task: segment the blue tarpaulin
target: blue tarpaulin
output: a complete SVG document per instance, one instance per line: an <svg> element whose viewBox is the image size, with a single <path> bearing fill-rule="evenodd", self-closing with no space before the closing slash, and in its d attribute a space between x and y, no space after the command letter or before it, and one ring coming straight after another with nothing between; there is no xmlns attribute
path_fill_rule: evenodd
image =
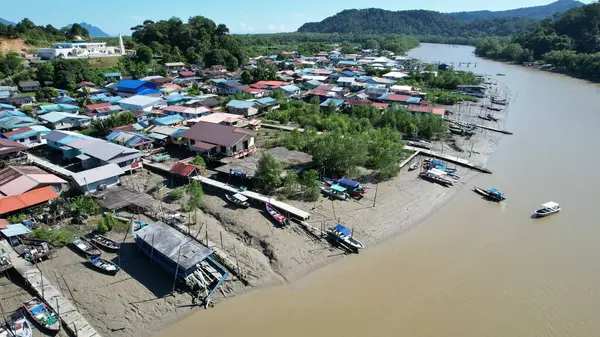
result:
<svg viewBox="0 0 600 337"><path fill-rule="evenodd" d="M346 178L342 178L338 180L338 184L345 186L347 186L355 188L359 187L359 183L355 181Z"/></svg>
<svg viewBox="0 0 600 337"><path fill-rule="evenodd" d="M333 229L343 234L343 235L350 236L351 234L351 230L340 224L337 224L337 225L333 227Z"/></svg>

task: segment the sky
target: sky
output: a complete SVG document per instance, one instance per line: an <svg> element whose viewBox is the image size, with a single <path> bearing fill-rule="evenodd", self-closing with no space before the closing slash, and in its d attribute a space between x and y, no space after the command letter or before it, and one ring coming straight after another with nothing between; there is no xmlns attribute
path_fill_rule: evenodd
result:
<svg viewBox="0 0 600 337"><path fill-rule="evenodd" d="M493 1L459 0L450 1L436 0L407 1L397 0L339 0L335 1L319 0L286 1L278 0L220 0L216 1L198 0L104 0L100 1L84 0L0 0L0 17L13 22L18 22L26 16L38 25L51 24L58 28L74 22L86 22L96 26L111 35L130 35L130 28L139 24L148 19L156 21L173 17L178 17L185 21L191 16L202 15L218 23L225 23L232 33L241 34L287 32L294 31L304 23L318 21L335 14L343 9L364 8L379 8L392 10L424 9L447 12L482 10L502 10L548 4L554 0L511 0Z"/></svg>

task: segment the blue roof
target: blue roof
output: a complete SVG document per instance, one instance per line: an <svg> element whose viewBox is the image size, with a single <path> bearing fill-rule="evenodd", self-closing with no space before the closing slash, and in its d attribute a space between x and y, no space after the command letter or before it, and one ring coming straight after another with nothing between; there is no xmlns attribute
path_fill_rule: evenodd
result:
<svg viewBox="0 0 600 337"><path fill-rule="evenodd" d="M24 225L20 223L16 223L18 224L9 224L6 229L1 230L2 234L3 234L7 237L12 237L31 233L31 230Z"/></svg>
<svg viewBox="0 0 600 337"><path fill-rule="evenodd" d="M147 82L139 80L123 80L117 83L117 85L118 88L132 89L136 89L142 86L147 83Z"/></svg>
<svg viewBox="0 0 600 337"><path fill-rule="evenodd" d="M407 101L408 103L412 103L416 104L420 103L421 99L422 98L414 97L410 97Z"/></svg>
<svg viewBox="0 0 600 337"><path fill-rule="evenodd" d="M12 140L16 140L28 138L35 135L39 133L47 133L51 132L51 130L43 126L35 125L30 126L30 128L33 129L23 133L22 133L10 136L11 137L7 137Z"/></svg>
<svg viewBox="0 0 600 337"><path fill-rule="evenodd" d="M141 95L151 95L153 94L162 93L162 91L155 89L145 89L140 91L136 94Z"/></svg>
<svg viewBox="0 0 600 337"><path fill-rule="evenodd" d="M178 137L183 134L183 133L187 131L187 129L178 129L178 130L174 132L171 136L174 137Z"/></svg>
<svg viewBox="0 0 600 337"><path fill-rule="evenodd" d="M104 74L105 79L106 78L111 77L120 77L121 75L121 73L119 72L112 72Z"/></svg>
<svg viewBox="0 0 600 337"><path fill-rule="evenodd" d="M286 85L288 86L284 86L280 87L281 89L285 91L292 92L300 91L300 88L294 85Z"/></svg>
<svg viewBox="0 0 600 337"><path fill-rule="evenodd" d="M90 99L95 100L102 100L106 98L107 97L106 94L102 93L98 94L90 96Z"/></svg>
<svg viewBox="0 0 600 337"><path fill-rule="evenodd" d="M338 184L344 185L345 186L349 186L355 188L357 188L359 185L359 183L355 181L346 178L342 178L338 180Z"/></svg>
<svg viewBox="0 0 600 337"><path fill-rule="evenodd" d="M9 91L0 91L0 99L2 99L10 97L11 92Z"/></svg>
<svg viewBox="0 0 600 337"><path fill-rule="evenodd" d="M40 111L41 114L52 112L65 112L78 111L79 107L75 105L65 104L51 104L49 105L43 105L39 107Z"/></svg>
<svg viewBox="0 0 600 337"><path fill-rule="evenodd" d="M227 107L231 107L239 109L245 109L250 108L254 106L256 102L254 101L233 100L232 100L227 104Z"/></svg>
<svg viewBox="0 0 600 337"><path fill-rule="evenodd" d="M275 99L271 97L265 97L258 99L255 101L261 104L278 104L279 102Z"/></svg>
<svg viewBox="0 0 600 337"><path fill-rule="evenodd" d="M171 125L179 123L183 121L184 119L182 116L178 115L170 115L172 116L168 116L160 118L155 119L154 122L155 124L164 125Z"/></svg>
<svg viewBox="0 0 600 337"><path fill-rule="evenodd" d="M171 95L166 97L167 102L175 102L180 101L186 99L186 96L182 95Z"/></svg>
<svg viewBox="0 0 600 337"><path fill-rule="evenodd" d="M352 71L348 70L346 70L341 73L345 76L352 77L356 76L356 73Z"/></svg>
<svg viewBox="0 0 600 337"><path fill-rule="evenodd" d="M29 116L22 112L18 110L14 110L10 111L5 111L1 113L0 114L0 119L10 117L29 117Z"/></svg>
<svg viewBox="0 0 600 337"><path fill-rule="evenodd" d="M351 230L344 226L340 224L338 224L334 226L333 229L338 231L344 235L349 236L351 235Z"/></svg>
<svg viewBox="0 0 600 337"><path fill-rule="evenodd" d="M345 65L354 66L358 64L354 61L342 60L337 63L337 65Z"/></svg>
<svg viewBox="0 0 600 337"><path fill-rule="evenodd" d="M328 98L328 99L324 101L324 102L320 104L320 106L325 107L329 106L330 102L332 102L337 106L343 105L344 101L343 99L338 99Z"/></svg>
<svg viewBox="0 0 600 337"><path fill-rule="evenodd" d="M12 116L11 116L0 119L0 128L5 129L11 130L20 128L28 126L36 125L40 124L40 122L30 117L20 116Z"/></svg>
<svg viewBox="0 0 600 337"><path fill-rule="evenodd" d="M8 104L4 104L0 103L0 109L14 109L12 110L16 109L16 107Z"/></svg>
<svg viewBox="0 0 600 337"><path fill-rule="evenodd" d="M123 99L121 96L111 96L109 97L105 97L102 101L110 103L117 103Z"/></svg>
<svg viewBox="0 0 600 337"><path fill-rule="evenodd" d="M77 100L68 96L64 96L57 98L53 100L54 103L59 104L67 104L72 103L77 101Z"/></svg>

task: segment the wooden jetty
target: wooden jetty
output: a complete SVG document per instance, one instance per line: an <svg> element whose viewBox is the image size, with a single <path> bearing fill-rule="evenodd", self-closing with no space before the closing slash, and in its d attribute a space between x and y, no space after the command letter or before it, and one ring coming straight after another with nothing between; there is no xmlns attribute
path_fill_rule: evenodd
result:
<svg viewBox="0 0 600 337"><path fill-rule="evenodd" d="M411 156L401 163L400 164L400 168L402 168L412 161L415 157L419 155L420 151L418 150L411 155Z"/></svg>
<svg viewBox="0 0 600 337"><path fill-rule="evenodd" d="M446 155L429 150L422 149L409 146L403 147L407 150L416 151L417 153L413 155L415 156L419 154L423 154L427 155L441 159L475 170L485 173L492 174L491 170L472 164L466 159L460 158L454 156Z"/></svg>
<svg viewBox="0 0 600 337"><path fill-rule="evenodd" d="M285 131L291 131L296 130L300 132L304 132L306 130L302 128L289 126L272 124L265 123L261 123L261 127L271 129L273 129ZM318 131L317 130L317 134L321 134L324 132Z"/></svg>
<svg viewBox="0 0 600 337"><path fill-rule="evenodd" d="M67 179L71 177L72 172L61 167L57 165L51 163L43 159L29 153L27 155L27 160L39 167L46 170L51 172L63 178Z"/></svg>
<svg viewBox="0 0 600 337"><path fill-rule="evenodd" d="M43 300L58 313L65 329L69 330L71 335L79 337L102 337L87 321L79 312L52 284L49 279L43 276L36 266L32 265L22 258L18 256L6 241L0 241L0 246L4 248L10 255L14 268L18 271L39 297Z"/></svg>
<svg viewBox="0 0 600 337"><path fill-rule="evenodd" d="M474 122L473 126L484 129L488 130L505 134L509 135L513 135L513 132L496 128L486 126L479 124L475 124Z"/></svg>
<svg viewBox="0 0 600 337"><path fill-rule="evenodd" d="M251 199L264 203L270 203L277 208L288 215L296 218L300 220L306 220L310 218L310 213L306 212L288 204L252 191L241 191L234 187L222 182L202 176L191 177L201 182L201 183L229 193L239 193ZM144 165L150 167L169 173L170 168L165 165L153 163L149 163L147 160L143 160Z"/></svg>

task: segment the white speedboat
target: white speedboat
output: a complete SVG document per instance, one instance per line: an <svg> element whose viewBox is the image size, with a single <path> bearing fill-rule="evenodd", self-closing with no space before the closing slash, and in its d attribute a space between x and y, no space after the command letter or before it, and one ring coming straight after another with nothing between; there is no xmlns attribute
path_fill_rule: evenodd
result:
<svg viewBox="0 0 600 337"><path fill-rule="evenodd" d="M560 205L555 202L551 201L540 205L543 207L535 211L535 215L538 217L542 217L550 215L559 212L561 209Z"/></svg>
<svg viewBox="0 0 600 337"><path fill-rule="evenodd" d="M338 224L327 230L327 234L333 238L341 242L356 252L360 249L364 249L364 245L360 241L353 237L351 230L340 224Z"/></svg>

